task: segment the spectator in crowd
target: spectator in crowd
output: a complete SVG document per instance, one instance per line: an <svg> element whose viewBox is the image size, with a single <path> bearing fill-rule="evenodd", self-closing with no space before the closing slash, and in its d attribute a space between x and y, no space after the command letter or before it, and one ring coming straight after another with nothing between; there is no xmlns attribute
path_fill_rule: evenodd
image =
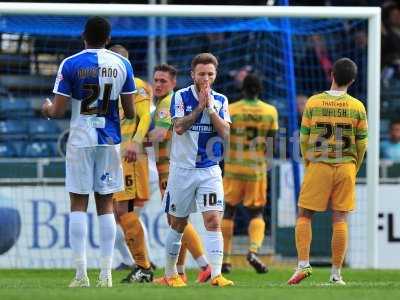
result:
<svg viewBox="0 0 400 300"><path fill-rule="evenodd" d="M383 18L382 27L382 81L384 86L388 86L391 79L395 76L399 76L400 72L400 5L393 2L389 2L383 9L382 20Z"/></svg>
<svg viewBox="0 0 400 300"><path fill-rule="evenodd" d="M380 146L381 150L380 152L381 154L381 158L395 161L400 162L400 119L396 119L391 122L389 136L390 134L389 140L386 140L382 141Z"/></svg>
<svg viewBox="0 0 400 300"><path fill-rule="evenodd" d="M349 35L355 42L355 46L350 56L350 57L356 64L358 68L357 79L351 88L350 88L352 95L361 101L365 104L366 102L367 75L367 57L368 39L366 30L361 28L355 28Z"/></svg>
<svg viewBox="0 0 400 300"><path fill-rule="evenodd" d="M306 94L310 94L323 91L329 88L331 78L332 60L330 54L328 51L325 39L320 34L312 34L309 39L309 46L308 46L304 56L296 65L296 75L298 79L297 85L302 92ZM312 78L320 78L320 80L309 80Z"/></svg>
<svg viewBox="0 0 400 300"><path fill-rule="evenodd" d="M243 96L241 92L242 88L242 84L245 77L250 74L253 70L253 67L250 65L244 65L238 69L232 70L229 73L230 78L231 76L232 88L229 88L229 92L228 96L230 103L235 102L241 98Z"/></svg>

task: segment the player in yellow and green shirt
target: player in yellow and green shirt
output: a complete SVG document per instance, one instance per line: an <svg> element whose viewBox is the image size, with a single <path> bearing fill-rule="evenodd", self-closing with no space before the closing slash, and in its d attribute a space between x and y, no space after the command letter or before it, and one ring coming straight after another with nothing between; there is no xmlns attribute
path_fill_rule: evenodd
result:
<svg viewBox="0 0 400 300"><path fill-rule="evenodd" d="M262 91L262 86L258 76L251 74L244 78L242 90L245 98L228 106L232 122L230 133L229 149L225 156L224 175L225 210L222 225L222 231L224 239L224 259L222 271L226 273L230 272L231 268L230 258L231 254L235 211L238 204L242 203L248 211L251 219L248 230L250 243L247 259L251 266L259 273L267 273L267 266L258 258L256 254L262 244L265 233L265 225L263 214L266 203L267 178L266 174L267 170L266 154L267 150L272 150L272 140L278 128L278 114L275 107L262 101L258 98Z"/></svg>
<svg viewBox="0 0 400 300"><path fill-rule="evenodd" d="M152 88L148 83L136 77L135 82L137 93L135 94L134 103L136 114L135 118L128 121L120 111L121 125L121 134L122 138L121 147L121 153L124 153L125 146L129 143L134 144L136 156L134 161L129 163L123 160L123 170L125 182L125 190L114 194L113 196L114 204L114 209L119 223L122 227L127 245L135 261L136 266L122 282L126 283L135 282L149 282L153 280L153 275L146 245L143 225L140 220L140 210L149 199L149 174L147 154L143 149L143 142L151 123L150 108L150 102L152 98ZM114 45L110 50L128 58L128 52L122 45Z"/></svg>
<svg viewBox="0 0 400 300"><path fill-rule="evenodd" d="M153 90L156 109L155 110L152 119L152 124L148 135L150 140L154 146L156 158L156 164L159 176L159 184L162 197L166 189L169 172L169 155L171 138L172 122L170 112L171 99L173 94L173 90L176 85L176 78L177 72L174 67L166 64L162 64L155 67L153 78ZM186 283L187 279L184 268L187 249L199 265L200 271L197 278L197 282L205 282L211 277L211 270L205 257L200 238L193 226L189 223L186 227L183 235L181 248L179 254L177 266L178 273ZM154 281L164 284L163 277Z"/></svg>
<svg viewBox="0 0 400 300"><path fill-rule="evenodd" d="M302 280L310 276L312 271L309 261L309 257L312 233L311 228L311 219L314 212L322 212L330 208L332 212L332 267L330 281L333 284L345 285L340 272L346 252L348 239L347 214L355 208L355 187L356 175L361 166L367 146L367 118L364 106L360 101L347 94L348 87L355 81L357 74L357 67L354 62L347 58L341 58L335 62L332 72L332 84L330 90L313 96L307 101L302 120L300 137L301 149L306 168L298 203L299 208L295 234L298 257L298 266L295 272L288 282L290 284L297 284Z"/></svg>

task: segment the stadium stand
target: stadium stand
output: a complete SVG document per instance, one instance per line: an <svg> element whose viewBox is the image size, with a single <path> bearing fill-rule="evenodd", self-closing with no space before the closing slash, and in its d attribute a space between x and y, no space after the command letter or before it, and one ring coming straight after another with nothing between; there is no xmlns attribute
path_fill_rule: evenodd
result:
<svg viewBox="0 0 400 300"><path fill-rule="evenodd" d="M17 153L17 151L14 146L10 143L6 143L2 142L1 144L0 142L0 157L11 158L9 157L14 157L18 156Z"/></svg>
<svg viewBox="0 0 400 300"><path fill-rule="evenodd" d="M57 155L57 146L56 142L44 141L38 141L34 142L25 144L24 149L23 147L22 153L24 157L36 158L43 157L53 157Z"/></svg>
<svg viewBox="0 0 400 300"><path fill-rule="evenodd" d="M26 121L20 120L12 120L6 119L8 120L0 121L0 139L4 141L17 140L26 140L28 137L27 131L28 127Z"/></svg>
<svg viewBox="0 0 400 300"><path fill-rule="evenodd" d="M11 116L15 118L25 118L32 117L34 116L34 112L29 102L24 99L17 99L9 98L7 99L2 99L0 102L0 119L6 119L10 117Z"/></svg>

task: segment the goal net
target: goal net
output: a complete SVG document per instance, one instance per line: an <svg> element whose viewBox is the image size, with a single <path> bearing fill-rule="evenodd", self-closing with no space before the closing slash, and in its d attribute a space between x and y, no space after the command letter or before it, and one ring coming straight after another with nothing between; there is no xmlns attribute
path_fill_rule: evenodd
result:
<svg viewBox="0 0 400 300"><path fill-rule="evenodd" d="M135 75L151 82L151 70L156 63L166 62L178 68L178 87L183 87L191 82L190 63L193 56L201 52L212 52L219 60L218 76L214 89L228 96L230 102L240 99L240 84L246 74L255 72L263 82L262 99L278 108L280 127L279 142L276 146L273 166L269 171L269 203L264 214L268 225L266 246L261 251L265 254L277 254L281 257L293 257L295 253L293 227L295 222L296 204L294 193L294 180L297 170L292 168L292 159L298 159L296 135L301 112L306 97L330 88L330 71L335 60L344 56L353 59L359 67L359 76L349 92L367 105L368 20L357 17L289 18L272 16L234 17L201 16L173 17L167 8L165 15L149 16L127 16L127 12L114 13L108 16L103 12L112 24L112 44L120 44L128 48ZM62 134L68 127L68 119L42 121L39 110L42 100L51 94L58 66L63 59L83 49L81 35L87 16L79 15L79 7L74 13L62 14L62 7L54 6L54 13L26 14L0 10L0 29L1 39L0 64L0 268L38 268L70 267L70 247L68 233L68 196L63 187L64 172L62 150L59 146ZM367 248L365 243L368 227L366 223L368 212L366 191L358 201L364 207L362 214L352 217L349 263L358 266L366 266ZM145 212L144 218L148 227L152 259L159 264L163 264L165 218L158 203L153 203ZM330 215L323 215L314 224L312 255L326 260L330 255ZM246 252L248 218L244 212L239 214L235 231L234 253ZM96 267L98 254L97 220L94 209L90 206L89 266ZM365 183L366 172L364 167L360 176ZM360 239L360 243L354 241L353 237ZM97 6L92 4L94 12Z"/></svg>

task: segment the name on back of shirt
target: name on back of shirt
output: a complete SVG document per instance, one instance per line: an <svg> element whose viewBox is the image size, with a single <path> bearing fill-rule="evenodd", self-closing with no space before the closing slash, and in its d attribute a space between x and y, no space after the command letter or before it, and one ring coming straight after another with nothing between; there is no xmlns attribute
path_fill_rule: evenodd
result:
<svg viewBox="0 0 400 300"><path fill-rule="evenodd" d="M338 108L337 109L333 108L322 108L322 116L329 117L348 117L350 116L349 111L350 110Z"/></svg>
<svg viewBox="0 0 400 300"><path fill-rule="evenodd" d="M116 68L108 67L89 67L91 68L86 68L78 69L77 73L79 78L96 77L108 77L117 78L118 74L118 70Z"/></svg>

